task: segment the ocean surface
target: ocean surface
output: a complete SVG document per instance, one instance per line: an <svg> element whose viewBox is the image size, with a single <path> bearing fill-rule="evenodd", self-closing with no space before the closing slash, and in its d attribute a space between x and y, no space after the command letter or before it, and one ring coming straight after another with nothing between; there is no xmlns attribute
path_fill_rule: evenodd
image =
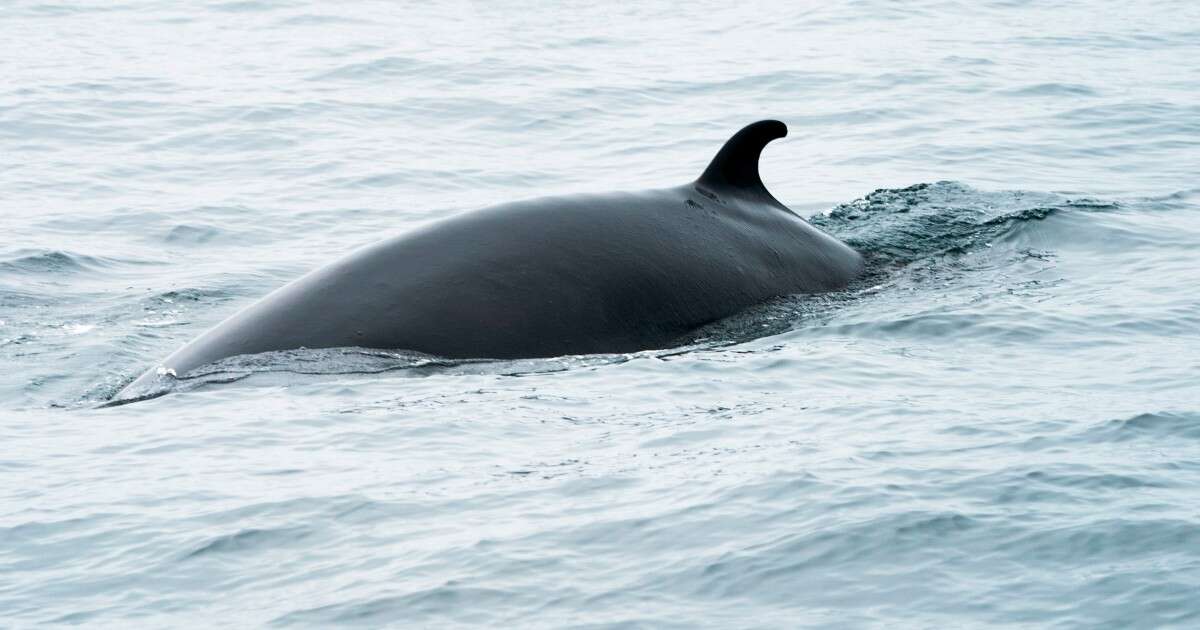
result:
<svg viewBox="0 0 1200 630"><path fill-rule="evenodd" d="M507 2L6 0L0 6L0 628L72 623L91 627L304 627L723 628L1200 627L1200 4L1191 0L689 3ZM469 363L357 348L236 359L155 399L112 407L110 397L179 346L280 285L361 245L473 208L540 195L672 186L694 179L733 131L763 117L786 121L791 133L764 151L762 176L775 196L869 257L870 275L844 293L779 299L709 328L683 348L622 355Z"/></svg>

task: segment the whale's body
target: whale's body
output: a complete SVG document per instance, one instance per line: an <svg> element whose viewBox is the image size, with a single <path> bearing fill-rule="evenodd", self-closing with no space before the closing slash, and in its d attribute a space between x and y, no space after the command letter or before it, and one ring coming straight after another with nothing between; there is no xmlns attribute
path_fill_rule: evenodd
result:
<svg viewBox="0 0 1200 630"><path fill-rule="evenodd" d="M578 354L628 352L667 346L689 331L776 296L842 289L864 269L860 254L788 210L765 190L758 173L758 157L768 141L786 135L786 127L775 120L750 124L729 140L699 179L684 186L639 192L550 197L499 205L467 213L370 245L296 280L242 310L177 351L121 392L134 392L165 371L182 377L199 366L231 356L301 348L357 347L412 350L449 358L526 358Z"/></svg>

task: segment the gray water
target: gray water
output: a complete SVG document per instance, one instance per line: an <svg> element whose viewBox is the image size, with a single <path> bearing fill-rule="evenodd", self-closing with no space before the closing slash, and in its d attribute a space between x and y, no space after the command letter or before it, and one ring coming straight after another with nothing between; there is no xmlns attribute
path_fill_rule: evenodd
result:
<svg viewBox="0 0 1200 630"><path fill-rule="evenodd" d="M0 625L375 627L1151 627L1200 625L1200 63L1200 4L1185 0L1000 2L683 3L621 8L602 3L401 3L361 1L70 2L7 0L0 16ZM694 178L733 130L762 117L785 120L792 133L763 153L763 177L775 196L869 255L871 277L842 294L778 300L703 332L680 350L514 362L463 362L353 349L237 359L154 400L104 407L119 388L185 342L276 287L359 246L468 209L539 195L677 185Z"/></svg>

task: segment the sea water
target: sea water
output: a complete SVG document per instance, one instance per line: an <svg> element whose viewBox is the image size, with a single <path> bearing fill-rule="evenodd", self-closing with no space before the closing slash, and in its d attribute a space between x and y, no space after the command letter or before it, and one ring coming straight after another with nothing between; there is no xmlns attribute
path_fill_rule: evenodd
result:
<svg viewBox="0 0 1200 630"><path fill-rule="evenodd" d="M918 1L610 3L249 0L223 2L6 0L0 8L0 627L69 623L105 627L974 627L1195 627L1200 624L1200 57L1200 4L1189 1ZM762 117L786 121L791 134L763 152L763 179L777 198L868 255L870 276L844 293L779 299L701 332L684 348L634 354L504 362L452 362L391 352L346 349L237 359L152 400L106 407L114 393L180 345L282 284L365 243L477 207L536 196L678 185L695 178L731 133Z"/></svg>

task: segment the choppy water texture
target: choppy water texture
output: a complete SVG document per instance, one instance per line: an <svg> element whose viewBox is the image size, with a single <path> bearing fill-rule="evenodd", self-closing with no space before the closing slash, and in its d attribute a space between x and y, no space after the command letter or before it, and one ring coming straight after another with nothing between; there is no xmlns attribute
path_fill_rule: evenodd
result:
<svg viewBox="0 0 1200 630"><path fill-rule="evenodd" d="M0 11L0 626L58 622L108 626L755 627L1200 626L1200 44L1200 5L1190 1L1105 2L687 3L621 8L602 3L401 3L361 1L73 2L10 0ZM469 208L545 194L676 185L694 177L733 130L765 116L787 121L792 134L765 151L764 178L777 197L870 255L870 280L835 296L778 300L696 336L695 344L673 351L538 361L453 363L383 352L295 353L233 361L161 398L107 409L100 405L142 370L246 303L354 247Z"/></svg>

